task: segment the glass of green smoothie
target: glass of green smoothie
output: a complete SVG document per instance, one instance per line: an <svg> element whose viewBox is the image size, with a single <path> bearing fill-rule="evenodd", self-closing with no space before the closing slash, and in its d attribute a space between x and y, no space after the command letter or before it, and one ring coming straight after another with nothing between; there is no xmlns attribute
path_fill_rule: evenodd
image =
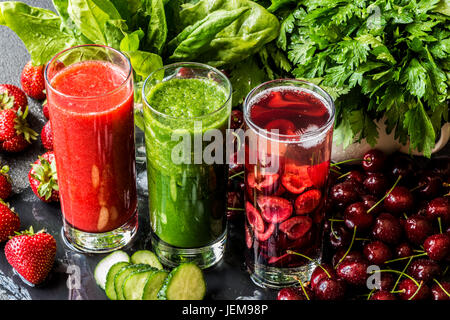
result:
<svg viewBox="0 0 450 320"><path fill-rule="evenodd" d="M188 62L168 65L154 72L146 79L143 89L145 134L150 220L152 230L152 246L161 261L166 265L172 267L184 262L194 262L202 268L207 268L219 262L224 253L226 238L226 194L228 167L226 160L226 132L229 127L231 107L231 85L228 79L222 72L208 65Z"/></svg>

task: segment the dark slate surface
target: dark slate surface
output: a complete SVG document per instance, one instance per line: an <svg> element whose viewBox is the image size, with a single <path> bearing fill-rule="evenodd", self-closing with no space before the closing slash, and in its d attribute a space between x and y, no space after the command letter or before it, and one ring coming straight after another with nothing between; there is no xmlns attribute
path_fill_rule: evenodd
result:
<svg viewBox="0 0 450 320"><path fill-rule="evenodd" d="M27 175L30 165L38 155L46 152L38 139L31 147L24 152L17 155L11 156L0 154L1 164L9 164L14 186L14 195L9 201L19 214L23 230L31 225L37 230L45 228L56 238L58 245L57 258L54 269L46 283L38 287L30 287L23 282L7 262L3 252L4 244L0 244L0 299L106 299L104 292L94 283L93 274L96 263L105 255L81 254L69 250L63 243L61 237L61 211L58 204L45 204L36 198L29 187ZM206 299L236 299L273 298L275 293L269 290L264 290L255 286L248 277L242 255L244 248L243 239L242 220L230 224L229 231L230 235L227 252L223 261L211 269L205 271L208 291ZM20 86L20 74L25 63L29 60L29 56L23 44L13 31L0 25L0 83L10 83ZM150 248L150 228L148 219L147 202L146 196L141 192L139 206L139 231L137 239L126 250L130 253L143 248ZM29 99L30 114L29 119L30 124L35 131L40 132L45 122L41 109L42 102ZM52 9L51 1L37 0L23 1L37 7ZM141 165L140 171L144 172ZM76 280L81 278L81 283Z"/></svg>

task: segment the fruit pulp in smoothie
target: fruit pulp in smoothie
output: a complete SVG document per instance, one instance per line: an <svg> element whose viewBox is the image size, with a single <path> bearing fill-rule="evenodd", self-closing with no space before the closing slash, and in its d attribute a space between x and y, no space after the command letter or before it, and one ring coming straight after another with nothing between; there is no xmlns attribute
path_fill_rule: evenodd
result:
<svg viewBox="0 0 450 320"><path fill-rule="evenodd" d="M51 86L58 91L48 90L48 101L54 141L54 147L63 215L67 223L80 230L94 233L111 231L126 223L137 210L134 133L133 102L132 82L126 83L128 75L123 70L109 62L91 61L83 61L65 67L51 79Z"/></svg>
<svg viewBox="0 0 450 320"><path fill-rule="evenodd" d="M226 190L227 170L224 158L221 163L211 164L204 163L202 158L200 163L194 159L195 136L206 132L211 129L218 129L223 138L228 126L231 108L225 90L214 81L207 79L187 78L189 79L172 79L156 84L147 95L147 102L154 110L145 105L144 110L150 218L153 231L162 240L172 246L183 248L193 248L205 246L217 239L225 231ZM173 152L180 145L181 141L189 142L188 148L184 150L187 161L174 161ZM200 141L200 153L204 150L205 142ZM174 139L174 133L179 137ZM185 140L179 140L180 135Z"/></svg>
<svg viewBox="0 0 450 320"><path fill-rule="evenodd" d="M330 148L332 136L332 126L326 126L330 118L330 112L322 100L309 91L303 91L290 87L280 87L265 90L252 100L249 110L249 118L257 127L280 135L276 140L277 148L254 148L248 142L245 149L255 156L255 163L246 162L245 170L246 174L246 223L245 228L247 251L247 264L253 274L257 265L278 268L296 268L309 263L308 259L287 252L289 249L315 260L319 260L321 254L327 178L329 170ZM324 127L328 128L324 132L313 139L307 139L308 133ZM276 170L267 166L272 161L277 163ZM257 139L265 139L262 135ZM277 150L273 154L270 150Z"/></svg>

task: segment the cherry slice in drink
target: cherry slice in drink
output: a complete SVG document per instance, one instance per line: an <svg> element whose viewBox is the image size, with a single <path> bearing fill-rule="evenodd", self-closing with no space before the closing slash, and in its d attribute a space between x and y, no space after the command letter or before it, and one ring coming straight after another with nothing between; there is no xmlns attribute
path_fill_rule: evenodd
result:
<svg viewBox="0 0 450 320"><path fill-rule="evenodd" d="M318 205L320 202L321 197L321 193L319 190L315 189L311 189L299 195L295 201L295 210L296 214L300 215L304 215L309 213L313 211Z"/></svg>
<svg viewBox="0 0 450 320"><path fill-rule="evenodd" d="M264 232L259 232L255 230L255 237L260 241L264 241L268 240L274 231L275 229L275 224L269 224L267 228Z"/></svg>
<svg viewBox="0 0 450 320"><path fill-rule="evenodd" d="M266 194L270 194L274 192L278 189L278 185L279 175L277 174L260 174L256 177L254 172L250 172L247 177L247 181L249 186L265 193Z"/></svg>
<svg viewBox="0 0 450 320"><path fill-rule="evenodd" d="M278 130L279 135L280 134L287 135L295 135L295 128L296 130L294 123L286 119L277 119L269 122L265 127L266 130L270 132L271 131Z"/></svg>
<svg viewBox="0 0 450 320"><path fill-rule="evenodd" d="M263 232L265 227L264 222L259 212L251 203L247 201L246 204L246 210L247 220L248 222L256 232Z"/></svg>
<svg viewBox="0 0 450 320"><path fill-rule="evenodd" d="M326 161L319 164L307 167L307 171L310 179L311 180L313 185L319 188L323 186L327 180L328 175L329 171L329 161Z"/></svg>
<svg viewBox="0 0 450 320"><path fill-rule="evenodd" d="M253 245L253 238L250 230L247 225L246 223L245 225L245 238L246 244L248 249L251 249Z"/></svg>
<svg viewBox="0 0 450 320"><path fill-rule="evenodd" d="M261 208L261 215L264 220L270 223L278 223L283 221L290 217L292 213L293 209L291 203L287 200L283 198L274 196L262 196L257 199L258 206Z"/></svg>
<svg viewBox="0 0 450 320"><path fill-rule="evenodd" d="M305 190L313 185L308 173L308 166L299 166L293 163L285 164L285 171L282 177L282 183L286 190L294 194L299 194L304 192Z"/></svg>
<svg viewBox="0 0 450 320"><path fill-rule="evenodd" d="M279 225L279 229L287 235L289 239L294 240L302 237L311 229L312 225L312 219L307 216L295 216L283 222Z"/></svg>
<svg viewBox="0 0 450 320"><path fill-rule="evenodd" d="M280 256L274 256L269 258L268 263L273 265L276 264L281 266L286 264L290 259L291 254L286 253Z"/></svg>

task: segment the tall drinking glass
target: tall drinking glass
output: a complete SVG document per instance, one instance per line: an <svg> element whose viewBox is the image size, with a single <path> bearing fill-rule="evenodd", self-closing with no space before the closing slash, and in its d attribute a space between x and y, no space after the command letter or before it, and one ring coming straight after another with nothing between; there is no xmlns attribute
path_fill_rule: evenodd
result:
<svg viewBox="0 0 450 320"><path fill-rule="evenodd" d="M211 267L222 258L226 239L226 205L227 167L225 159L225 136L229 123L231 108L231 85L226 76L214 68L203 64L193 63L177 63L165 67L152 73L147 79L143 89L145 133L146 144L150 218L152 230L152 243L154 250L165 265L175 266L183 262L191 261L203 268Z"/></svg>
<svg viewBox="0 0 450 320"><path fill-rule="evenodd" d="M330 96L314 84L298 80L282 79L264 83L251 91L244 102L244 121L247 129L245 147L247 153L245 169L246 203L246 261L252 280L259 286L277 288L291 285L297 283L296 276L303 281L308 280L314 268L321 260L326 191L329 169L334 118L334 105Z"/></svg>
<svg viewBox="0 0 450 320"><path fill-rule="evenodd" d="M108 252L124 246L131 240L136 233L138 224L136 183L132 70L129 60L122 53L109 47L96 45L84 45L68 49L56 55L46 66L45 73L47 97L54 142L54 149L63 219L63 237L68 245L83 252Z"/></svg>

